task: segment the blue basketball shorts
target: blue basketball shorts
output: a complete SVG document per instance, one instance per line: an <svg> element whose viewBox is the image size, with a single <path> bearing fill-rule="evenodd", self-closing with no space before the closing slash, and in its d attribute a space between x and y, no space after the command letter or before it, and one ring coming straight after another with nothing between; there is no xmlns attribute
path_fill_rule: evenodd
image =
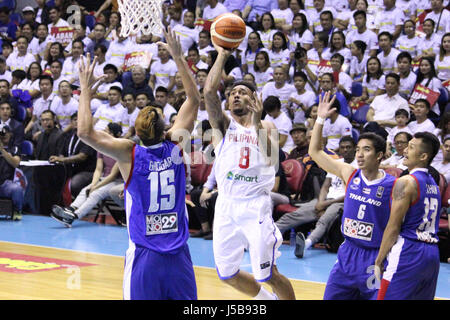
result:
<svg viewBox="0 0 450 320"><path fill-rule="evenodd" d="M440 264L439 255L439 250L437 244L430 244L422 242L409 240L399 236L397 242L395 243L387 257L388 263L381 282L380 290L378 296L378 300L429 300L434 299L437 283Z"/></svg>
<svg viewBox="0 0 450 320"><path fill-rule="evenodd" d="M133 246L128 249L125 261L123 289L124 300L197 300L197 291L195 277L189 249L187 243L175 253L160 253L141 246Z"/></svg>
<svg viewBox="0 0 450 320"><path fill-rule="evenodd" d="M376 280L374 273L374 263L378 253L378 248L373 249L369 248L363 248L352 243L348 240L345 240L338 250L337 256L337 260L330 273L326 286L323 300L376 300L378 291L379 284Z"/></svg>

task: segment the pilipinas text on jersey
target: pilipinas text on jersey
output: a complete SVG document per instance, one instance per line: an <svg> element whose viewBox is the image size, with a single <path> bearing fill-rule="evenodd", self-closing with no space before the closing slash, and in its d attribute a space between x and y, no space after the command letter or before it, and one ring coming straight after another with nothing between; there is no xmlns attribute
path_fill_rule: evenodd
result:
<svg viewBox="0 0 450 320"><path fill-rule="evenodd" d="M344 203L344 209L341 229L344 237L361 246L375 248L380 246L383 233L388 221L390 213L390 195L395 179L393 176L389 175L382 171L383 177L377 180L369 181L365 178L361 170L355 170L348 182Z"/></svg>
<svg viewBox="0 0 450 320"><path fill-rule="evenodd" d="M125 200L130 240L135 243L159 252L170 252L185 244L189 236L185 200L185 170L180 148L168 140L157 145L149 147L135 146L133 155L134 159L132 171L126 186L126 195Z"/></svg>

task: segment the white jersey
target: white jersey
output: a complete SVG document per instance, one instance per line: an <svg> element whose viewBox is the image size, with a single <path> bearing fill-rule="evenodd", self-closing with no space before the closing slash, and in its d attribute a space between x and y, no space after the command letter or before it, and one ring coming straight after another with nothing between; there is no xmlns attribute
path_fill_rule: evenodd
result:
<svg viewBox="0 0 450 320"><path fill-rule="evenodd" d="M215 150L216 157L214 169L219 193L228 198L239 199L260 196L269 195L274 185L275 179L275 171L274 167L266 164L267 160L259 146L257 133L254 127L246 128L237 123L232 117L224 138L216 147Z"/></svg>

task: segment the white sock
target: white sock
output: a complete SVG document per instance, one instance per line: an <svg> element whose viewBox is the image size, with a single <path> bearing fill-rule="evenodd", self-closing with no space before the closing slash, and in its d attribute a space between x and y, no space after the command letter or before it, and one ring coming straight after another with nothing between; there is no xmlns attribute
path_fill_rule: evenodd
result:
<svg viewBox="0 0 450 320"><path fill-rule="evenodd" d="M261 287L259 293L252 299L257 300L277 300L277 299L276 295L270 292L262 286Z"/></svg>
<svg viewBox="0 0 450 320"><path fill-rule="evenodd" d="M312 245L312 241L310 239L306 239L305 242L305 246L304 251L308 250Z"/></svg>

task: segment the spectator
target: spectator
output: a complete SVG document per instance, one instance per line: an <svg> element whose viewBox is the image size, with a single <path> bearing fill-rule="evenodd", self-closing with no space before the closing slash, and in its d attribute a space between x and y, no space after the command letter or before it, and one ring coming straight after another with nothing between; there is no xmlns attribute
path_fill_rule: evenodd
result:
<svg viewBox="0 0 450 320"><path fill-rule="evenodd" d="M50 72L53 79L53 92L56 96L58 93L59 84L63 81L67 81L67 79L63 76L62 75L62 68L63 64L60 61L56 60L51 63L50 68Z"/></svg>
<svg viewBox="0 0 450 320"><path fill-rule="evenodd" d="M95 130L103 130L107 127L108 123L121 123L125 113L127 112L121 103L122 91L119 87L114 86L109 89L108 94L108 104L102 104L93 115L93 125Z"/></svg>
<svg viewBox="0 0 450 320"><path fill-rule="evenodd" d="M12 220L22 220L22 211L24 200L24 192L20 185L13 182L14 179L15 169L19 167L20 162L19 147L14 145L13 140L14 139L13 134L9 126L2 123L0 130L0 151L1 155L0 160L0 197L12 198L13 206Z"/></svg>
<svg viewBox="0 0 450 320"><path fill-rule="evenodd" d="M162 45L159 45L158 52L158 56L160 60L152 64L150 71L150 77L149 86L155 91L157 87L161 86L166 87L170 91L172 90L175 84L175 75L177 71L177 68L175 63L170 57L169 51Z"/></svg>
<svg viewBox="0 0 450 320"><path fill-rule="evenodd" d="M273 16L275 21L275 25L278 30L283 30L284 26L288 26L291 24L293 17L293 13L291 9L290 11L289 5L289 1L287 0L278 0L278 8L273 9L272 8L271 13Z"/></svg>
<svg viewBox="0 0 450 320"><path fill-rule="evenodd" d="M65 171L63 165L57 165L53 166L40 166L34 168L33 179L35 186L37 205L40 214L45 215L49 215L53 205L61 203L62 199L62 188L64 184ZM43 128L43 132L38 131L38 138L35 150L35 159L49 161L50 157L60 155L63 147L62 131L56 127L56 116L51 110L44 110L40 116L40 121Z"/></svg>
<svg viewBox="0 0 450 320"><path fill-rule="evenodd" d="M195 70L206 69L208 68L208 64L205 62L201 60L199 51L198 47L194 45L188 49L187 60L191 68Z"/></svg>
<svg viewBox="0 0 450 320"><path fill-rule="evenodd" d="M415 22L411 20L405 20L403 27L403 31L404 35L401 35L397 40L394 47L400 51L409 53L412 57L417 55L417 50L419 39L415 34L416 30L415 26Z"/></svg>
<svg viewBox="0 0 450 320"><path fill-rule="evenodd" d="M393 37L391 33L385 31L378 34L379 47L381 51L377 56L380 61L382 70L385 75L391 72L397 72L397 63L396 59L400 52L400 51L392 47L393 43Z"/></svg>
<svg viewBox="0 0 450 320"><path fill-rule="evenodd" d="M100 79L92 89L95 93L93 94L93 98L91 101L91 108L92 112L96 111L100 105L107 103L109 89L114 86L118 87L122 89L122 84L118 80L119 75L118 70L116 66L112 64L106 64L103 69L104 76Z"/></svg>
<svg viewBox="0 0 450 320"><path fill-rule="evenodd" d="M71 117L78 109L78 102L72 95L72 90L69 81L63 81L59 83L58 96L55 97L50 105L50 110L56 115L60 129L64 132L63 133L70 131L72 129L71 124L72 124Z"/></svg>
<svg viewBox="0 0 450 320"><path fill-rule="evenodd" d="M83 54L84 50L84 43L80 40L77 39L72 42L72 56L65 59L62 71L62 75L67 78L70 84L75 88L79 88L79 77L78 73L79 67L79 62Z"/></svg>
<svg viewBox="0 0 450 320"><path fill-rule="evenodd" d="M17 113L18 103L17 99L9 94L11 93L10 88L10 83L6 80L4 79L0 79L0 102L1 102L5 101L9 103L12 109L12 113L15 115Z"/></svg>
<svg viewBox="0 0 450 320"><path fill-rule="evenodd" d="M199 38L199 31L196 29L194 24L195 20L195 14L191 11L186 11L184 14L183 24L179 24L173 27L173 31L179 36L183 52L186 53L190 47L198 42Z"/></svg>
<svg viewBox="0 0 450 320"><path fill-rule="evenodd" d="M314 37L312 33L309 29L308 21L306 15L303 13L299 12L294 14L292 21L292 28L289 34L289 50L294 51L298 44L306 50L311 49L313 40Z"/></svg>
<svg viewBox="0 0 450 320"><path fill-rule="evenodd" d="M270 49L272 46L273 35L277 32L275 25L275 21L271 13L269 12L265 12L261 17L260 23L261 27L260 30L257 31L260 36L261 41L262 43L266 49Z"/></svg>
<svg viewBox="0 0 450 320"><path fill-rule="evenodd" d="M104 45L100 44L94 47L94 52L95 56L97 59L97 63L94 70L94 76L98 79L100 79L104 74L104 68L108 62L107 62L105 57L107 50L107 49Z"/></svg>
<svg viewBox="0 0 450 320"><path fill-rule="evenodd" d="M432 11L428 13L425 17L425 19L432 19L435 23L435 34L441 38L445 33L449 31L450 23L450 11L445 8L443 0L432 0L431 3L431 9Z"/></svg>
<svg viewBox="0 0 450 320"><path fill-rule="evenodd" d="M403 22L405 18L403 12L395 6L396 0L383 0L384 8L379 11L375 19L376 31L374 31L378 34L385 32L391 33L394 41L400 36L402 29Z"/></svg>
<svg viewBox="0 0 450 320"><path fill-rule="evenodd" d="M284 152L288 153L294 148L294 144L292 138L289 133L292 127L292 122L286 113L281 111L281 103L279 98L275 96L270 96L264 99L263 106L264 110L267 114L264 119L266 121L271 121L275 126L278 130L279 134L279 145Z"/></svg>
<svg viewBox="0 0 450 320"><path fill-rule="evenodd" d="M168 103L168 96L169 90L165 87L161 86L156 88L155 95L155 101L159 103L163 106L163 110L165 121L166 126L168 126L170 122L170 118L172 114L177 113L177 111L173 106Z"/></svg>
<svg viewBox="0 0 450 320"><path fill-rule="evenodd" d="M339 103L340 107L340 114L345 117L349 117L350 115L350 109L348 105L347 101L344 95L341 91L336 88L335 78L334 78L333 74L329 73L324 73L321 77L319 82L320 82L321 95L324 96L325 92L330 91L332 95L332 96L336 95L336 99ZM316 98L316 103L318 103L319 99L319 97Z"/></svg>
<svg viewBox="0 0 450 320"><path fill-rule="evenodd" d="M339 142L342 137L347 136L352 136L352 126L349 120L345 117L340 114L340 104L338 100L335 100L332 106L332 109L336 109L334 111L325 121L323 128L322 136L324 140L324 144L327 149L337 152L339 147Z"/></svg>
<svg viewBox="0 0 450 320"><path fill-rule="evenodd" d="M7 65L11 71L20 70L28 71L28 68L32 62L36 61L35 57L30 53L28 51L28 38L21 36L18 37L16 45L17 51L13 51L9 56L6 61Z"/></svg>
<svg viewBox="0 0 450 320"><path fill-rule="evenodd" d="M385 160L381 161L380 167L381 169L394 168L398 168L404 170L408 169L403 163L404 155L404 151L408 146L409 141L414 137L409 133L405 131L400 131L395 135L393 143L395 147L395 153Z"/></svg>
<svg viewBox="0 0 450 320"><path fill-rule="evenodd" d="M287 38L282 32L278 31L273 35L272 40L272 46L269 52L270 64L272 68L281 67L287 72L289 69L290 53L288 47Z"/></svg>
<svg viewBox="0 0 450 320"><path fill-rule="evenodd" d="M376 34L372 31L367 28L367 17L366 12L361 10L357 10L357 11L353 13L353 18L355 23L356 29L352 29L346 36L346 42L347 46L348 46L358 40L364 42L366 46L364 53L363 51L364 56L375 56L377 52L378 48L378 38Z"/></svg>
<svg viewBox="0 0 450 320"><path fill-rule="evenodd" d="M442 37L439 54L436 58L435 62L435 66L437 74L437 76L441 81L445 81L449 79L450 79L450 67L449 69L450 63L450 32L448 32Z"/></svg>
<svg viewBox="0 0 450 320"><path fill-rule="evenodd" d="M257 54L261 51L267 51L264 46L261 40L260 33L255 31L253 31L248 35L248 39L247 48L242 55L241 59L242 59L241 63L244 73L254 73L254 66L256 58L256 54Z"/></svg>
<svg viewBox="0 0 450 320"><path fill-rule="evenodd" d="M304 215L311 215L311 219L315 215L319 218L314 228L305 240L303 233L297 233L295 254L297 258L302 258L306 250L310 248L322 238L330 228L334 221L338 219L339 213L344 208L345 188L345 184L340 178L335 175L328 173L322 186L320 192L319 197L316 201L315 199L301 207ZM354 140L348 136L344 136L339 143L339 154L343 161L356 166L355 156L356 144ZM288 216L284 219L290 218L293 219L296 214L292 214L293 218ZM278 221L275 223L281 225L284 221ZM304 209L309 210L307 214L304 213ZM299 209L295 212L298 214Z"/></svg>
<svg viewBox="0 0 450 320"><path fill-rule="evenodd" d="M315 84L318 80L316 72L315 74L310 67L308 56L306 50L297 43L297 47L294 52L294 62L289 71L289 76L293 77L296 72L302 72L307 76L306 91L311 91L317 94L317 90ZM315 70L317 68L312 68Z"/></svg>
<svg viewBox="0 0 450 320"><path fill-rule="evenodd" d="M17 25L13 22L10 19L10 10L6 7L0 7L0 35L2 40L12 41L11 42L16 40Z"/></svg>
<svg viewBox="0 0 450 320"><path fill-rule="evenodd" d="M418 84L419 84L432 90L439 93L439 91L442 87L442 83L437 77L434 63L434 59L427 57L423 57L420 63L414 88ZM431 108L429 118L437 118L440 114L440 110L439 106L436 102Z"/></svg>
<svg viewBox="0 0 450 320"><path fill-rule="evenodd" d="M428 117L430 110L430 103L425 99L417 99L412 110L416 120L409 123L408 126L411 131L413 135L418 132L434 132L436 128L432 121Z"/></svg>
<svg viewBox="0 0 450 320"><path fill-rule="evenodd" d="M136 105L136 100L133 95L129 93L122 96L123 104L127 111L124 115L122 122L123 138L131 138L135 136L135 122L140 110Z"/></svg>
<svg viewBox="0 0 450 320"><path fill-rule="evenodd" d="M243 19L249 22L262 22L262 15L271 11L276 8L278 4L272 0L247 0L247 2L242 15Z"/></svg>
<svg viewBox="0 0 450 320"><path fill-rule="evenodd" d="M331 57L330 61L337 88L340 92L342 92L346 99L349 99L351 94L352 82L353 82L350 76L346 72L342 71L345 67L344 62L345 64L345 57L338 53L334 53Z"/></svg>
<svg viewBox="0 0 450 320"><path fill-rule="evenodd" d="M199 32L198 45L198 49L200 57L202 61L206 62L207 54L209 51L213 51L215 50L213 46L211 44L211 39L210 34L207 30L203 30Z"/></svg>
<svg viewBox="0 0 450 320"><path fill-rule="evenodd" d="M117 67L118 70L121 71L123 70L125 58L126 54L134 51L132 46L133 44L129 38L121 36L121 31L122 27L118 25L117 32L118 35L116 40L111 41L109 47L108 46L105 58L108 64L112 64Z"/></svg>
<svg viewBox="0 0 450 320"><path fill-rule="evenodd" d="M24 128L22 123L12 118L11 119L12 112L12 108L10 103L6 101L0 101L0 127L8 126L9 131L11 132L10 143L14 146L20 148L22 143L24 140Z"/></svg>
<svg viewBox="0 0 450 320"><path fill-rule="evenodd" d="M440 41L439 36L434 33L435 27L435 22L431 19L426 19L423 24L423 32L425 33L425 37L422 37L420 42L418 43L417 50L418 54L414 57L414 61L420 61L424 57L435 58L436 54L438 54Z"/></svg>
<svg viewBox="0 0 450 320"><path fill-rule="evenodd" d="M305 116L305 112L315 103L316 97L313 91L306 91L305 87L307 83L307 77L305 73L300 71L295 73L294 74L293 78L296 91L289 99L290 104L288 108L290 117L293 118L293 123L304 123L306 119Z"/></svg>
<svg viewBox="0 0 450 320"><path fill-rule="evenodd" d="M263 101L270 96L274 96L278 97L281 103L281 110L289 116L288 108L287 107L289 103L289 97L296 92L295 87L291 84L287 83L287 74L284 68L280 67L275 67L273 74L273 81L268 82L263 88L261 92Z"/></svg>
<svg viewBox="0 0 450 320"><path fill-rule="evenodd" d="M113 187L123 183L120 174L118 166L115 160L98 152L97 157L97 162L91 183L82 189L74 201L69 206L64 208L58 205L53 206L51 216L63 224L67 227L71 227L73 221L62 221L55 212L66 210L70 210L76 219L81 219L87 215L98 203L109 196L109 190ZM121 136L122 134L121 126L116 123L109 123L105 130L109 134L117 138Z"/></svg>
<svg viewBox="0 0 450 320"><path fill-rule="evenodd" d="M409 114L407 110L403 109L399 109L395 112L395 116L396 126L391 129L387 138L387 153L391 153L389 151L394 143L394 139L396 135L400 132L406 132L410 134L411 135L413 134L408 125L407 125L409 121Z"/></svg>
<svg viewBox="0 0 450 320"><path fill-rule="evenodd" d="M40 91L42 96L33 102L33 109L31 119L25 127L24 132L27 138L31 140L33 135L33 139L35 142L38 136L34 136L36 133L41 131L42 127L39 120L41 115L45 110L49 110L51 103L55 96L53 92L53 80L49 75L45 75L40 77L39 84Z"/></svg>
<svg viewBox="0 0 450 320"><path fill-rule="evenodd" d="M62 14L61 9L58 7L54 6L49 9L49 18L48 29L50 34L52 34L52 28L55 27L68 27L69 25L67 21L61 18Z"/></svg>
<svg viewBox="0 0 450 320"><path fill-rule="evenodd" d="M441 174L445 177L447 183L450 183L450 137L446 137L444 141L442 148L443 152L443 159L438 161L434 160L431 165L433 167Z"/></svg>
<svg viewBox="0 0 450 320"><path fill-rule="evenodd" d="M325 0L314 0L313 3L313 8L306 10L309 18L310 30L315 34L324 30L327 36L331 35L331 31L333 24L334 17L337 17L337 13L335 9L329 6L325 6ZM324 29L322 25L323 21L321 20L326 20L325 25L329 30ZM324 15L322 17L322 13L326 13L324 12L329 12Z"/></svg>
<svg viewBox="0 0 450 320"><path fill-rule="evenodd" d="M217 0L206 0L207 6L204 8L202 18L206 20L213 20L218 16L221 14L229 12L226 6Z"/></svg>
<svg viewBox="0 0 450 320"><path fill-rule="evenodd" d="M81 141L77 135L77 120L78 116L76 112L71 115L71 120L70 130L63 134L61 138L65 141L59 155L50 156L49 161L51 163L61 163L65 166L66 172L66 180L70 179L70 186L69 188L72 196L75 197L80 193L81 189L88 185L92 179L93 173L95 168L96 156L96 151L92 148Z"/></svg>
<svg viewBox="0 0 450 320"><path fill-rule="evenodd" d="M106 33L106 26L102 23L97 22L94 27L94 29L92 33L91 41L86 47L86 53L90 53L90 54L93 59L94 55L95 47L98 45L104 45L108 50L110 43L110 42L105 39Z"/></svg>
<svg viewBox="0 0 450 320"><path fill-rule="evenodd" d="M8 81L8 84L11 83L12 79L12 75L11 71L9 71L7 67L6 60L3 56L0 56L0 80L4 80Z"/></svg>
<svg viewBox="0 0 450 320"><path fill-rule="evenodd" d="M330 46L330 50L323 55L324 59L331 60L335 54L340 54L344 58L341 66L343 72L344 70L347 74L351 59L351 53L350 49L346 47L346 41L344 33L341 31L336 31L331 34Z"/></svg>
<svg viewBox="0 0 450 320"><path fill-rule="evenodd" d="M400 83L399 94L406 99L410 96L414 88L415 82L416 84L417 75L413 72L411 67L412 59L411 55L405 51L400 53L397 57L397 62L400 79Z"/></svg>
<svg viewBox="0 0 450 320"><path fill-rule="evenodd" d="M363 78L363 83L362 81L363 88L363 92L361 98L361 100L370 105L374 99L381 94L385 93L385 84L386 80L383 71L380 60L376 57L370 57L367 61L366 74Z"/></svg>
<svg viewBox="0 0 450 320"><path fill-rule="evenodd" d="M65 59L64 53L64 49L61 43L57 42L52 42L54 43L49 43L49 48L44 50L44 58L41 62L40 64L42 69L44 70L49 69L52 63L52 62L57 61L64 63Z"/></svg>
<svg viewBox="0 0 450 320"><path fill-rule="evenodd" d="M39 84L40 78L42 71L41 67L38 62L32 62L29 66L26 75L26 77L16 88L24 91L28 91L29 95L34 99L38 97L40 94Z"/></svg>
<svg viewBox="0 0 450 320"><path fill-rule="evenodd" d="M370 104L370 108L367 114L366 118L368 122L374 121L387 130L390 131L390 129L396 125L396 122L392 120L395 116L395 112L399 109L404 109L409 112L408 102L398 94L400 82L400 78L397 74L391 73L386 76L385 87L386 93L382 95L376 96L372 103Z"/></svg>
<svg viewBox="0 0 450 320"><path fill-rule="evenodd" d="M131 83L124 88L123 93L123 94L130 93L134 95L135 96L140 93L145 93L152 102L154 99L153 91L146 80L146 76L144 67L139 66L135 66L132 70L132 76Z"/></svg>
<svg viewBox="0 0 450 320"><path fill-rule="evenodd" d="M294 123L291 130L289 132L292 138L295 148L292 149L288 156L288 159L296 159L302 162L302 158L308 153L309 142L307 136L307 130L306 126L302 123Z"/></svg>
<svg viewBox="0 0 450 320"><path fill-rule="evenodd" d="M252 72L249 73L253 75L255 84L259 92L261 92L263 88L267 83L273 79L273 69L271 66L269 55L266 51L259 51L256 55L254 67Z"/></svg>
<svg viewBox="0 0 450 320"><path fill-rule="evenodd" d="M366 67L369 56L365 55L364 53L366 49L366 44L360 40L356 40L350 45L350 49L352 54L352 58L350 64L349 74L354 82L363 82L363 76L366 72ZM352 97L355 98L360 98L358 97Z"/></svg>

